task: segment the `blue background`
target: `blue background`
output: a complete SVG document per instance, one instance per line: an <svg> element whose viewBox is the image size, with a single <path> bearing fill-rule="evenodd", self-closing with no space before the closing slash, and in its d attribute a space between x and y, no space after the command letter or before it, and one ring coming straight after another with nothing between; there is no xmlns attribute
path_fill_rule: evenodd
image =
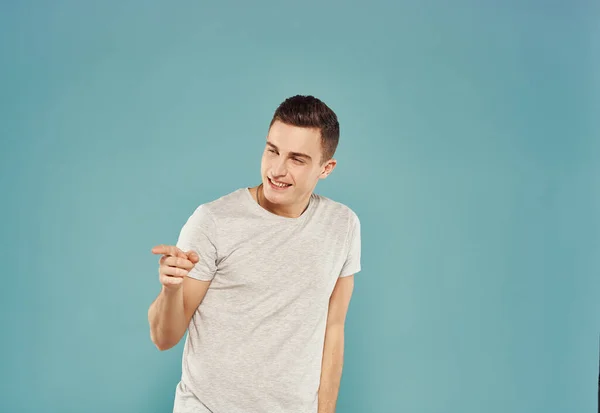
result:
<svg viewBox="0 0 600 413"><path fill-rule="evenodd" d="M167 352L156 351L149 338L146 309L159 291L157 259L149 250L158 243L175 243L180 228L198 204L259 181L260 158L268 124L278 103L294 94L315 94L331 106L340 118L342 133L335 172L316 191L351 206L362 220L363 266L348 315L346 358L337 412L449 412L474 413L591 412L596 407L600 308L600 162L600 48L599 3L590 1L469 1L361 2L164 2L131 0L118 2L42 1L1 2L0 11L0 107L3 283L0 292L0 412L164 412L172 410L173 391L179 377L182 344Z"/></svg>

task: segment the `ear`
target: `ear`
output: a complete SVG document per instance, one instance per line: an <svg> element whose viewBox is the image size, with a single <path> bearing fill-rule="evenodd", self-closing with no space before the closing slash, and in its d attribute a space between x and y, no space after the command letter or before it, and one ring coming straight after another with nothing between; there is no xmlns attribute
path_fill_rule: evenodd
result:
<svg viewBox="0 0 600 413"><path fill-rule="evenodd" d="M337 161L334 159L329 159L323 166L323 170L320 175L319 177L320 179L324 179L333 171L337 164Z"/></svg>

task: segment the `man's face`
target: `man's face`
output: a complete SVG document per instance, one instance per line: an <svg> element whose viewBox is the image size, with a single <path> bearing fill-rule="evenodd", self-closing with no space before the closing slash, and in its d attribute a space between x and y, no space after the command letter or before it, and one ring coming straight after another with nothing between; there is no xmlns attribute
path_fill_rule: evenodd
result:
<svg viewBox="0 0 600 413"><path fill-rule="evenodd" d="M268 134L266 146L262 157L261 172L265 196L271 203L288 206L302 203L308 200L319 179L324 179L335 167L336 161L332 159L321 165L322 150L320 130L293 126L277 121L271 127Z"/></svg>

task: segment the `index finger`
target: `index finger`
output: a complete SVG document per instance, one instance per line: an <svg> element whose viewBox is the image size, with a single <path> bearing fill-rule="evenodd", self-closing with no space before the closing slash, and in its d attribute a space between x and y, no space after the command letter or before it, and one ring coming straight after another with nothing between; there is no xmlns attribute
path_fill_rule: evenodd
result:
<svg viewBox="0 0 600 413"><path fill-rule="evenodd" d="M155 254L160 254L174 256L183 258L187 258L186 254L178 248L176 246L164 245L159 245L152 248L152 253Z"/></svg>

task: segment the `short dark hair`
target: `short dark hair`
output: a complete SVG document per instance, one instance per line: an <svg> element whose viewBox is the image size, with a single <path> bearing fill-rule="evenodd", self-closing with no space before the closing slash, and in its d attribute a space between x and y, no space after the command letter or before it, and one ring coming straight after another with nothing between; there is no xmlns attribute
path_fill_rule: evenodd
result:
<svg viewBox="0 0 600 413"><path fill-rule="evenodd" d="M306 95L297 95L288 98L279 105L275 112L269 127L273 125L276 120L292 126L312 128L320 129L322 149L322 154L321 163L328 161L334 156L339 140L339 123L336 114L323 102L314 96Z"/></svg>

